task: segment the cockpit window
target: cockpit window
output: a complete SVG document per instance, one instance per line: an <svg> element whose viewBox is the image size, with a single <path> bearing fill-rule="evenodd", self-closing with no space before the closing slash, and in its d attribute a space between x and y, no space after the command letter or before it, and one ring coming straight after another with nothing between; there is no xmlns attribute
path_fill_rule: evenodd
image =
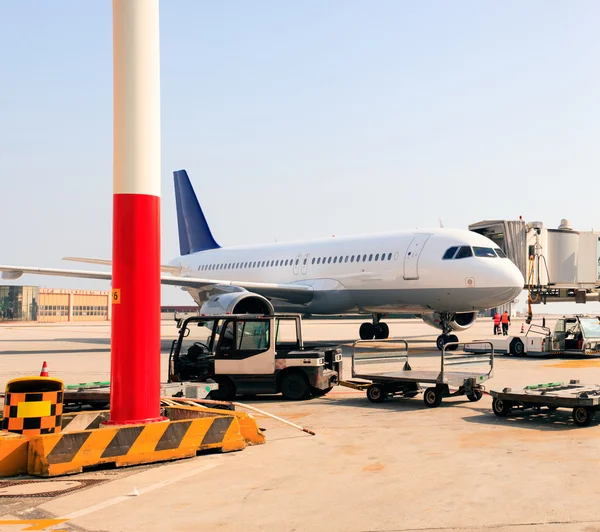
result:
<svg viewBox="0 0 600 532"><path fill-rule="evenodd" d="M474 247L473 249L476 257L485 257L496 258L497 256L496 254L492 248L482 247Z"/></svg>
<svg viewBox="0 0 600 532"><path fill-rule="evenodd" d="M460 259L464 258L471 257L473 256L473 252L470 246L461 246L456 255L455 259Z"/></svg>
<svg viewBox="0 0 600 532"><path fill-rule="evenodd" d="M501 258L507 258L507 256L501 248L494 248L495 251L497 255Z"/></svg>
<svg viewBox="0 0 600 532"><path fill-rule="evenodd" d="M443 260L448 260L453 258L458 248L457 246L452 246L454 247L450 247L445 253L443 257Z"/></svg>

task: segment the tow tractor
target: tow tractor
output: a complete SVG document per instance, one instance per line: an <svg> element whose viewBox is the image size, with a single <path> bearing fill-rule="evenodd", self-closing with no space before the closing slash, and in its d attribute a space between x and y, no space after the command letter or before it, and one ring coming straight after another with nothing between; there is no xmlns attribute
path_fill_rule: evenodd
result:
<svg viewBox="0 0 600 532"><path fill-rule="evenodd" d="M532 323L525 334L518 335L498 336L486 339L485 341L492 344L495 352L519 356L523 355L532 356L563 355L600 355L600 317L585 315L573 315L563 317L558 319L553 332L548 328ZM481 344L466 344L465 351L476 353L485 352L485 347Z"/></svg>
<svg viewBox="0 0 600 532"><path fill-rule="evenodd" d="M180 333L172 344L169 359L169 382L216 382L219 389L210 391L210 398L218 400L233 400L237 394L273 394L280 393L288 400L302 400L310 397L324 395L337 385L342 374L342 350L340 346L327 346L307 347L303 344L301 316L294 314L259 315L245 314L196 316L176 320Z"/></svg>

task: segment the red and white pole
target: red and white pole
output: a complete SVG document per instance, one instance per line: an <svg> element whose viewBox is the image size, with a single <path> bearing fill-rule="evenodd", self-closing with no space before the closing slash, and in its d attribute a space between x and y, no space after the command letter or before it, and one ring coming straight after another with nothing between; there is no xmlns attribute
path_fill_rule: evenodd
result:
<svg viewBox="0 0 600 532"><path fill-rule="evenodd" d="M110 424L123 424L158 421L163 419L160 415L160 205L161 179L159 20L159 0L113 0L114 108L113 252L112 281L111 394Z"/></svg>

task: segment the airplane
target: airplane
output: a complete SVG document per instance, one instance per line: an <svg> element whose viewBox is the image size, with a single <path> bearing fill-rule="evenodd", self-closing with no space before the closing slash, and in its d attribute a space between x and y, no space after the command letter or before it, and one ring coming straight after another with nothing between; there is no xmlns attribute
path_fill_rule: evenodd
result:
<svg viewBox="0 0 600 532"><path fill-rule="evenodd" d="M361 339L384 339L389 337L389 326L382 320L391 313L416 313L428 324L443 331L436 341L437 348L459 340L452 332L464 330L473 325L480 311L499 306L514 299L524 289L524 279L519 269L492 240L468 230L440 228L282 243L229 247L221 247L214 239L186 171L177 170L174 176L180 255L166 265L161 266L162 284L179 286L188 291L203 314L294 312L307 316L330 315L371 314L372 320L360 324L359 335ZM0 266L3 279L16 279L25 273L111 280L111 272L6 266ZM95 264L112 265L109 260L65 256L66 260Z"/></svg>

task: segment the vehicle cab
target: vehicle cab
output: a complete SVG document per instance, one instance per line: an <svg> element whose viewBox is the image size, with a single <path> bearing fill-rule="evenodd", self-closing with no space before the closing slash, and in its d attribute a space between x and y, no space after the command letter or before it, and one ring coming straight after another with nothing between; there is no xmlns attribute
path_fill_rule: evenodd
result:
<svg viewBox="0 0 600 532"><path fill-rule="evenodd" d="M553 351L578 352L587 353L595 351L600 351L600 317L596 316L582 316L577 315L559 318L556 323L553 336Z"/></svg>

